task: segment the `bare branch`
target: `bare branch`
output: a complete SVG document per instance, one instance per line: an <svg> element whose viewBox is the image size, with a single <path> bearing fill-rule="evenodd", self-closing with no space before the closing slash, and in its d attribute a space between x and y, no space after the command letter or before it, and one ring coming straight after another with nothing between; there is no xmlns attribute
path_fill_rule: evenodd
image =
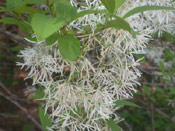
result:
<svg viewBox="0 0 175 131"><path fill-rule="evenodd" d="M2 117L9 118L18 118L20 116L18 115L12 115L0 113L1 118Z"/></svg>
<svg viewBox="0 0 175 131"><path fill-rule="evenodd" d="M0 92L0 96L1 96L8 100L15 105L26 114L26 117L32 121L36 126L36 127L42 131L43 131L43 129L41 125L34 119L36 118L32 118L34 117L23 107L16 101L14 100L10 97L5 95L4 93ZM2 83L0 83L1 87L8 89L2 84ZM12 93L8 91L9 95L10 94Z"/></svg>
<svg viewBox="0 0 175 131"><path fill-rule="evenodd" d="M1 80L0 82L0 86L10 95L14 97L18 97L17 96L11 93L4 85L4 84L1 83Z"/></svg>
<svg viewBox="0 0 175 131"><path fill-rule="evenodd" d="M12 39L13 39L20 43L24 46L27 44L26 40L22 37L18 35L12 33L8 31L6 31L0 28L0 33L5 35Z"/></svg>

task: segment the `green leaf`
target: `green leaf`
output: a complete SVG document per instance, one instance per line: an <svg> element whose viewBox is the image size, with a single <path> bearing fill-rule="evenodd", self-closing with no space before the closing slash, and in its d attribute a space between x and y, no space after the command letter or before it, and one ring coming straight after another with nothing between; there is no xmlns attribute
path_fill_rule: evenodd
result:
<svg viewBox="0 0 175 131"><path fill-rule="evenodd" d="M11 17L6 17L1 19L0 18L0 22L1 22L5 24L13 24L18 25L20 23L19 20L16 19Z"/></svg>
<svg viewBox="0 0 175 131"><path fill-rule="evenodd" d="M11 10L15 12L18 14L23 14L24 13L29 14L33 14L41 12L41 11L32 7L22 6L24 7L19 7Z"/></svg>
<svg viewBox="0 0 175 131"><path fill-rule="evenodd" d="M45 131L47 131L47 127L51 127L52 126L52 122L51 119L50 119L48 114L46 112L46 115L44 109L40 108L39 109L39 114L41 123L44 130Z"/></svg>
<svg viewBox="0 0 175 131"><path fill-rule="evenodd" d="M25 38L29 40L30 41L32 41L28 43L37 43L37 41L36 37L32 37L29 33L29 35L26 35Z"/></svg>
<svg viewBox="0 0 175 131"><path fill-rule="evenodd" d="M105 29L110 28L114 28L118 30L121 30L122 29L129 32L133 37L134 38L136 38L136 33L129 24L128 22L127 22L123 19L117 16L114 17L117 19L109 21L108 22L107 20L106 25L98 24L96 29L95 32L96 33L97 33Z"/></svg>
<svg viewBox="0 0 175 131"><path fill-rule="evenodd" d="M9 10L9 9L2 7L0 7L0 12L8 12Z"/></svg>
<svg viewBox="0 0 175 131"><path fill-rule="evenodd" d="M107 120L106 119L106 124L107 124L110 129L111 127L111 131L121 131L121 128L117 125L115 121L111 119Z"/></svg>
<svg viewBox="0 0 175 131"><path fill-rule="evenodd" d="M76 15L75 19L77 19L86 15L91 14L101 14L108 13L106 11L102 10L101 11L97 10L85 10L80 12Z"/></svg>
<svg viewBox="0 0 175 131"><path fill-rule="evenodd" d="M146 11L159 10L175 10L175 8L171 7L161 6L139 6L141 7L137 7L131 10L122 17L125 18L126 18L132 15Z"/></svg>
<svg viewBox="0 0 175 131"><path fill-rule="evenodd" d="M165 72L164 75L167 76L175 75L175 72L173 71L169 72Z"/></svg>
<svg viewBox="0 0 175 131"><path fill-rule="evenodd" d="M58 39L58 35L59 34L55 33L54 34L47 38L46 39L46 45L49 46L55 43Z"/></svg>
<svg viewBox="0 0 175 131"><path fill-rule="evenodd" d="M124 2L127 0L101 0L101 1L106 8L110 13L114 13L115 12L118 10L118 7L119 9L121 5L125 3Z"/></svg>
<svg viewBox="0 0 175 131"><path fill-rule="evenodd" d="M37 36L38 40L41 41L50 36L61 28L64 24L64 20L60 19L59 21L55 18L51 18L43 14L38 14L38 13L34 15L33 15L31 23L31 25L34 31Z"/></svg>
<svg viewBox="0 0 175 131"><path fill-rule="evenodd" d="M44 97L45 95L44 90L38 89L35 91L35 95L30 97L30 99L40 99Z"/></svg>
<svg viewBox="0 0 175 131"><path fill-rule="evenodd" d="M25 5L25 2L22 0L7 0L6 5L6 6L8 9L17 8Z"/></svg>
<svg viewBox="0 0 175 131"><path fill-rule="evenodd" d="M161 72L164 73L165 73L165 69L164 64L161 60L159 63Z"/></svg>
<svg viewBox="0 0 175 131"><path fill-rule="evenodd" d="M76 114L73 114L74 115L78 114L77 115L84 118L88 117L87 116L87 114L84 109L78 106L77 109L75 109Z"/></svg>
<svg viewBox="0 0 175 131"><path fill-rule="evenodd" d="M63 58L69 61L75 61L80 55L80 51L81 53L80 48L80 41L76 38L72 36L60 36L58 39L58 46L61 54Z"/></svg>
<svg viewBox="0 0 175 131"><path fill-rule="evenodd" d="M164 55L163 56L165 60L165 62L168 62L173 60L174 58L174 53L168 48L167 47L164 51Z"/></svg>
<svg viewBox="0 0 175 131"><path fill-rule="evenodd" d="M58 0L57 2L56 0L55 7L56 11L56 15L57 17L61 17L65 19L66 21L70 21L75 15L76 17L77 12L77 8L72 6L68 0Z"/></svg>
<svg viewBox="0 0 175 131"><path fill-rule="evenodd" d="M146 61L145 56L142 54L137 54L133 53L133 55L137 61L138 59L140 63L144 63L145 65ZM142 60L139 60L140 59Z"/></svg>
<svg viewBox="0 0 175 131"><path fill-rule="evenodd" d="M103 30L104 28L105 30L105 25L104 25L100 23L98 25L97 23L96 30L93 32L97 33Z"/></svg>
<svg viewBox="0 0 175 131"><path fill-rule="evenodd" d="M115 7L114 12L115 12L119 9L117 8L121 8L119 7L122 6L126 0L115 0Z"/></svg>
<svg viewBox="0 0 175 131"><path fill-rule="evenodd" d="M122 106L128 106L139 107L139 106L132 102L123 100L117 100L115 103L116 108L117 107Z"/></svg>
<svg viewBox="0 0 175 131"><path fill-rule="evenodd" d="M168 32L164 31L163 30L162 38L164 41L169 42L173 42L175 38L175 36Z"/></svg>
<svg viewBox="0 0 175 131"><path fill-rule="evenodd" d="M25 4L45 4L45 0L25 0Z"/></svg>
<svg viewBox="0 0 175 131"><path fill-rule="evenodd" d="M86 10L82 11L78 13L73 17L72 18L70 22L69 20L69 23L77 19L89 14L101 14L108 13L106 11L92 10Z"/></svg>
<svg viewBox="0 0 175 131"><path fill-rule="evenodd" d="M14 18L9 17L5 17L5 18L0 19L0 23L1 22L5 24L12 24L17 25L25 32L29 34L31 32L31 28L30 25L27 24L22 21L18 20Z"/></svg>
<svg viewBox="0 0 175 131"><path fill-rule="evenodd" d="M112 27L119 30L122 29L129 32L129 34L130 32L135 39L136 35L136 34L127 21L126 21L122 18L121 18L118 16L113 16L117 19L109 21L106 23L106 28L108 28Z"/></svg>
<svg viewBox="0 0 175 131"><path fill-rule="evenodd" d="M101 0L101 1L106 8L110 13L113 13L115 8L115 1L117 0Z"/></svg>
<svg viewBox="0 0 175 131"><path fill-rule="evenodd" d="M131 29L128 23L125 22L123 20L119 19L117 20L112 20L107 22L106 24L106 28L111 28L112 27L119 30L122 29L131 33ZM122 23L122 22L123 21L123 22L125 23Z"/></svg>
<svg viewBox="0 0 175 131"><path fill-rule="evenodd" d="M6 5L6 6L8 9L12 9L22 7L28 4L45 4L45 0L7 0Z"/></svg>

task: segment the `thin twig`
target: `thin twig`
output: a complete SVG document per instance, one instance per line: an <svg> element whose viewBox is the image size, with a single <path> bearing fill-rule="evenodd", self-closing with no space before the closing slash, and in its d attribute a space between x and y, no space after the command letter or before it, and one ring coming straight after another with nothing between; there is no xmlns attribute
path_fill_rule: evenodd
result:
<svg viewBox="0 0 175 131"><path fill-rule="evenodd" d="M42 131L43 131L43 129L41 125L34 119L36 118L32 118L34 117L23 107L16 101L10 97L5 95L4 93L0 92L0 96L1 96L10 101L10 102L14 104L26 114L27 118L31 120L36 126L37 127ZM14 95L1 83L0 82L0 86L4 88L8 93L9 95L14 96L16 95Z"/></svg>
<svg viewBox="0 0 175 131"><path fill-rule="evenodd" d="M76 34L74 35L78 38L82 38L87 37L91 34Z"/></svg>
<svg viewBox="0 0 175 131"><path fill-rule="evenodd" d="M13 99L21 101L29 101L29 100L21 98L20 98L17 96L13 94L12 94L10 90L7 89L9 88L7 88L3 85L1 81L0 82L0 87L1 87L8 93L10 98ZM1 74L1 73L0 72L0 74Z"/></svg>
<svg viewBox="0 0 175 131"><path fill-rule="evenodd" d="M5 98L15 105L25 113L27 118L31 120L36 126L36 127L42 131L43 131L43 129L41 125L34 119L36 118L32 118L34 117L23 107L16 101L11 99L11 98L5 95L4 93L0 92L0 96L4 97Z"/></svg>
<svg viewBox="0 0 175 131"><path fill-rule="evenodd" d="M0 114L1 117L10 118L18 118L20 116L18 115L12 115L1 113Z"/></svg>
<svg viewBox="0 0 175 131"><path fill-rule="evenodd" d="M6 88L4 84L2 84L1 80L0 83L0 87L2 87L10 96L17 97L17 96L13 94Z"/></svg>
<svg viewBox="0 0 175 131"><path fill-rule="evenodd" d="M6 31L0 28L0 33L5 35L12 39L13 39L20 43L24 46L27 44L26 40L22 37L18 35L12 33L8 31Z"/></svg>
<svg viewBox="0 0 175 131"><path fill-rule="evenodd" d="M22 101L28 103L29 103L29 101L31 100L22 98L16 97L9 97L18 101Z"/></svg>

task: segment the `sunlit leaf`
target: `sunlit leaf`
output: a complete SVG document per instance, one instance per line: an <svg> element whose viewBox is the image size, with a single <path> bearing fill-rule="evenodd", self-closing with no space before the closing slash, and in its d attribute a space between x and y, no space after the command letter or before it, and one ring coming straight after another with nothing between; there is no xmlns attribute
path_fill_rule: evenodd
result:
<svg viewBox="0 0 175 131"><path fill-rule="evenodd" d="M175 8L171 7L159 6L139 6L141 7L137 7L131 10L122 17L125 18L126 18L132 15L146 11L159 10L175 10Z"/></svg>
<svg viewBox="0 0 175 131"><path fill-rule="evenodd" d="M101 1L106 8L110 13L113 13L115 8L115 0L101 0Z"/></svg>
<svg viewBox="0 0 175 131"><path fill-rule="evenodd" d="M35 14L32 18L31 25L35 33L36 34L39 41L43 40L50 36L57 31L64 25L64 22L61 18L59 22L58 19L56 23L56 18L51 18L45 15L41 14Z"/></svg>
<svg viewBox="0 0 175 131"><path fill-rule="evenodd" d="M117 8L121 8L119 7L122 6L126 0L115 0L115 7L114 12L115 12L119 9Z"/></svg>
<svg viewBox="0 0 175 131"><path fill-rule="evenodd" d="M106 11L102 10L103 11L95 10L85 10L83 11L82 11L78 13L73 17L72 16L72 20L71 21L75 20L89 14L101 14L108 13Z"/></svg>

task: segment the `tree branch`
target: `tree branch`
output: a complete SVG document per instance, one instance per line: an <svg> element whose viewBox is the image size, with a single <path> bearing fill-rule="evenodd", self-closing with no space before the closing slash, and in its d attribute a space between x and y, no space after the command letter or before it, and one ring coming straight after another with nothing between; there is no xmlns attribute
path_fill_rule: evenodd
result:
<svg viewBox="0 0 175 131"><path fill-rule="evenodd" d="M27 42L24 38L18 35L12 33L8 31L6 31L0 28L0 33L5 35L14 40L15 40L20 43L24 46L26 46Z"/></svg>
<svg viewBox="0 0 175 131"><path fill-rule="evenodd" d="M43 131L43 129L41 125L34 119L36 118L32 118L34 117L23 107L16 101L14 100L10 97L5 95L4 93L0 92L0 96L1 96L8 100L15 105L26 114L26 117L32 121L36 126L36 127L42 131ZM1 83L0 82L0 86L7 89L5 90L9 90ZM8 91L8 92L11 96L11 92Z"/></svg>

